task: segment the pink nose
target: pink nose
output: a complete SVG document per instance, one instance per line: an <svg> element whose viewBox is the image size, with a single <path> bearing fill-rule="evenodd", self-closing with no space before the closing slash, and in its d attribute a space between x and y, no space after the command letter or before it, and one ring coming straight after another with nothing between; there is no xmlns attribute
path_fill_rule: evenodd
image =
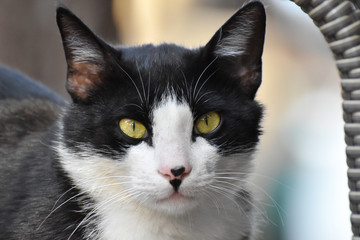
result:
<svg viewBox="0 0 360 240"><path fill-rule="evenodd" d="M182 180L184 178L190 173L191 169L190 167L181 166L177 166L172 168L168 167L161 168L158 172L169 180L178 179Z"/></svg>
<svg viewBox="0 0 360 240"><path fill-rule="evenodd" d="M177 166L172 168L167 167L161 168L159 171L159 173L169 180L169 182L172 186L175 192L177 192L179 189L183 179L190 173L191 169L190 167L181 166Z"/></svg>

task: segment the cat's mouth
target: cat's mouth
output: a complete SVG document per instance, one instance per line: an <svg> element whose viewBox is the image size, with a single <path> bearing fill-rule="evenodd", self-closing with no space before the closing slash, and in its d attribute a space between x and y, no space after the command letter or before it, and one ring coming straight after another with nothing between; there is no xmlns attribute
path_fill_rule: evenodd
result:
<svg viewBox="0 0 360 240"><path fill-rule="evenodd" d="M183 203L187 201L193 201L194 199L194 197L186 196L183 194L177 191L174 191L170 196L159 200L159 203L170 203L168 202L175 203Z"/></svg>
<svg viewBox="0 0 360 240"><path fill-rule="evenodd" d="M199 203L196 198L191 196L187 196L175 190L172 194L167 197L161 198L157 200L151 206L152 209L163 213L167 215L175 215L179 216L180 215L185 214L195 208Z"/></svg>
<svg viewBox="0 0 360 240"><path fill-rule="evenodd" d="M177 191L176 191L171 195L169 195L171 196L166 199L170 200L176 200L189 199L189 197L187 197Z"/></svg>

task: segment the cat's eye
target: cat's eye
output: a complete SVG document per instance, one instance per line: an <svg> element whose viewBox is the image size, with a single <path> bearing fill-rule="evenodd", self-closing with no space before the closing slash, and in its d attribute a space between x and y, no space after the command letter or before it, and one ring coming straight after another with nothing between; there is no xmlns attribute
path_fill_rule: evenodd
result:
<svg viewBox="0 0 360 240"><path fill-rule="evenodd" d="M196 130L198 132L201 134L204 134L209 133L215 130L219 125L221 121L220 115L216 112L210 112L200 116L197 120L195 124Z"/></svg>
<svg viewBox="0 0 360 240"><path fill-rule="evenodd" d="M143 124L138 121L132 119L124 118L125 119L121 119L119 123L119 126L123 133L124 133L128 136L135 139L141 139L145 137L147 132L146 128Z"/></svg>

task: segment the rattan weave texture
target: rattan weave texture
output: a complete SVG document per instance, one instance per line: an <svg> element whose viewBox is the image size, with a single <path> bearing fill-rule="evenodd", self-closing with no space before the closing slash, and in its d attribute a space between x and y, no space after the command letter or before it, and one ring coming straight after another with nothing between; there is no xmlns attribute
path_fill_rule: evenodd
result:
<svg viewBox="0 0 360 240"><path fill-rule="evenodd" d="M346 152L347 157L349 186L350 190L349 196L350 204L350 208L352 212L350 219L352 224L353 240L360 240L360 0L347 1L341 0L292 0L305 12L311 17L324 36L334 56L341 79L343 102L343 109L345 124L345 140L347 145Z"/></svg>

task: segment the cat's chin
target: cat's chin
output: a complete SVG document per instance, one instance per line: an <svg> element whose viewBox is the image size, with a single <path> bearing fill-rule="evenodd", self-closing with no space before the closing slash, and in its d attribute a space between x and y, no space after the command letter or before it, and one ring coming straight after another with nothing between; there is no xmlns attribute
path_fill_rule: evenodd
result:
<svg viewBox="0 0 360 240"><path fill-rule="evenodd" d="M194 209L195 208L199 205L199 200L194 197L184 195L178 192L173 192L170 196L158 200L152 204L151 204L150 208L151 208L156 211L167 214L172 215L180 215L185 214L189 211Z"/></svg>

